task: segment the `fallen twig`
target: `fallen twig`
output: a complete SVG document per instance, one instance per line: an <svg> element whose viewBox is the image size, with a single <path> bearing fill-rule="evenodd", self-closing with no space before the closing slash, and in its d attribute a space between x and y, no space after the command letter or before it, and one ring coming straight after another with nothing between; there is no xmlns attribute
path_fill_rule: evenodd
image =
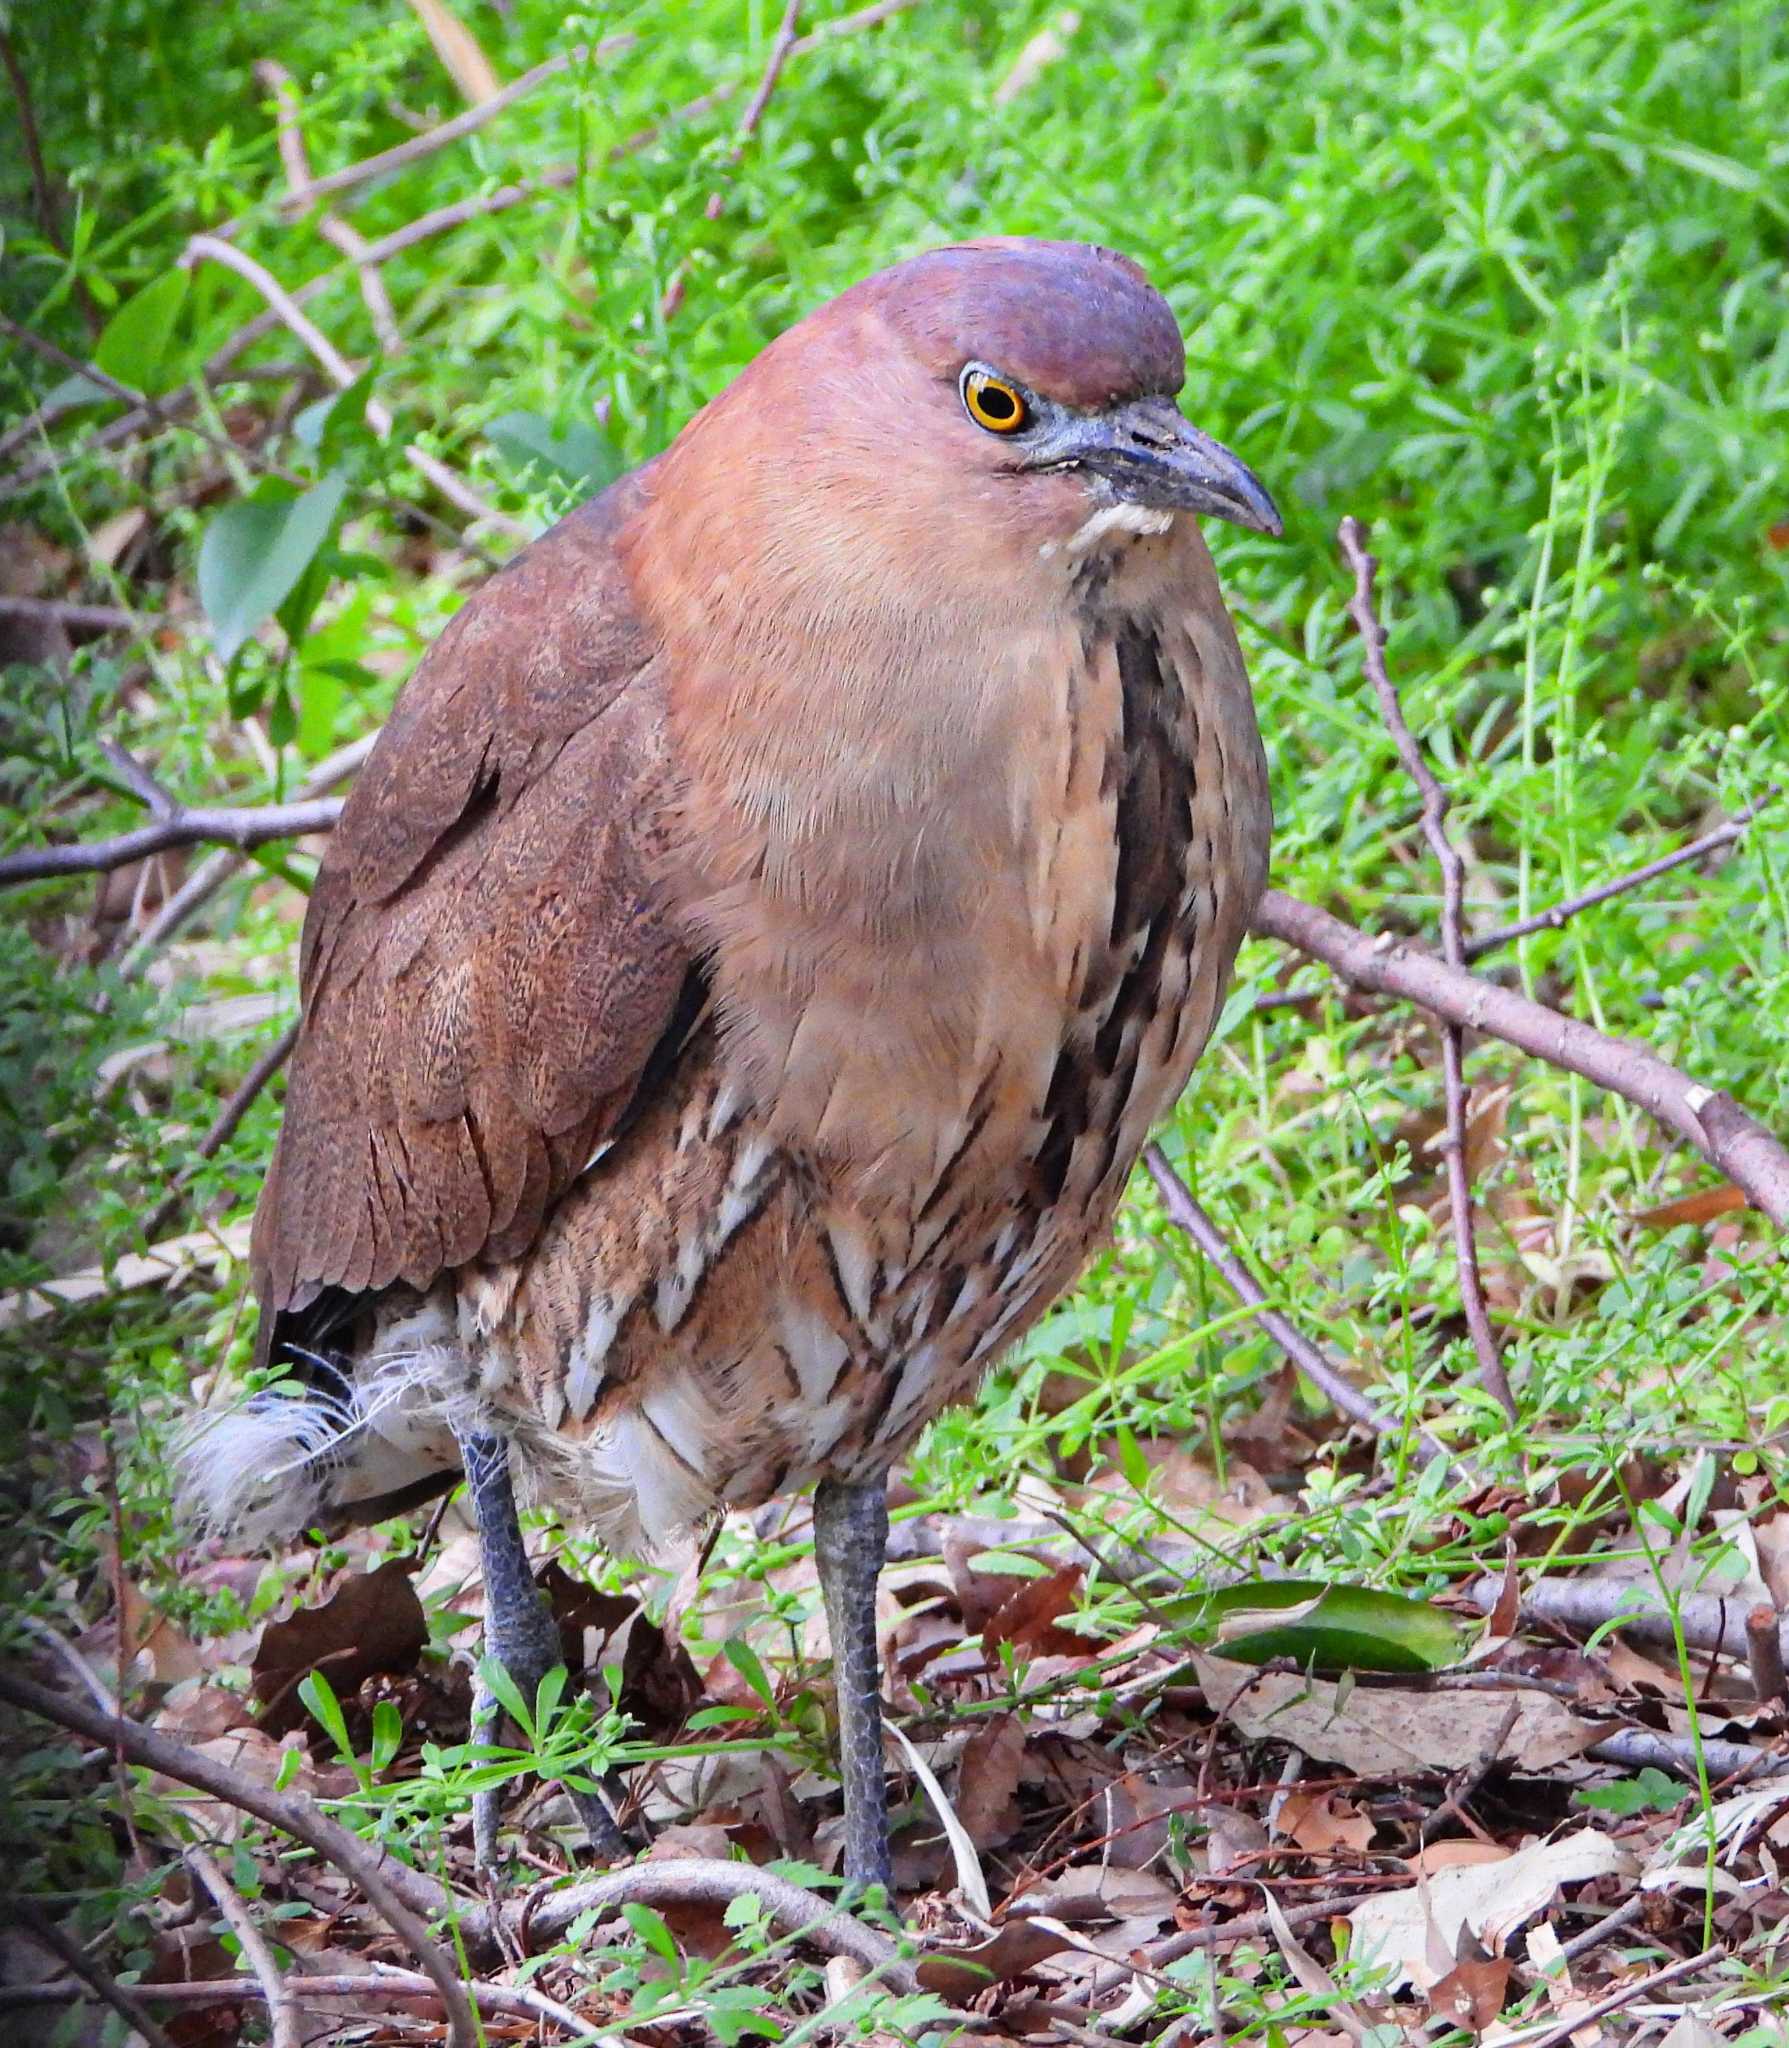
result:
<svg viewBox="0 0 1789 2048"><path fill-rule="evenodd" d="M1315 1386L1342 1412L1381 1436L1397 1434L1398 1424L1364 1396L1288 1319L1269 1306L1266 1293L1234 1253L1156 1144L1145 1150L1144 1158L1170 1219L1190 1237L1241 1301L1259 1310L1259 1324ZM1419 1431L1414 1453L1421 1464L1446 1455L1441 1445Z"/></svg>
<svg viewBox="0 0 1789 2048"><path fill-rule="evenodd" d="M1688 1958L1678 1960L1639 1979L1632 1980L1587 2008L1574 2008L1568 2016L1538 2034L1522 2040L1519 2048L1559 2048L1559 2044L1571 2041L1603 2019L1696 1970L1726 1958L1727 1950L1718 1944Z"/></svg>
<svg viewBox="0 0 1789 2048"><path fill-rule="evenodd" d="M1560 928L1572 917L1740 840L1755 817L1781 794L1774 787L1745 806L1730 819L1677 850L1531 915L1466 941L1465 958L1468 963L1537 931Z"/></svg>
<svg viewBox="0 0 1789 2048"><path fill-rule="evenodd" d="M1612 1037L1466 970L1454 968L1398 934L1368 934L1313 905L1269 889L1257 909L1252 929L1329 965L1344 982L1373 993L1397 996L1583 1077L1647 1111L1747 1192L1753 1203L1780 1226L1789 1225L1789 1150L1726 1094L1702 1085L1646 1048Z"/></svg>
<svg viewBox="0 0 1789 2048"><path fill-rule="evenodd" d="M319 1972L307 1969L295 1972L286 1989L295 2007L309 2010L325 2001L348 2010L425 2003L439 2008L440 1992L423 1973L381 1964L370 1972ZM467 1979L466 1994L482 2016L548 2020L586 2041L599 2030L562 2003L529 1986L508 1985ZM267 1998L261 1983L234 1978L145 1984L135 1988L144 2002L184 2010ZM0 1988L0 2009L76 2003L85 1988L72 1979ZM625 2041L637 2039L606 2024L599 2029L604 2038Z"/></svg>
<svg viewBox="0 0 1789 2048"><path fill-rule="evenodd" d="M317 1809L310 1799L266 1787L179 1742L123 1717L113 1717L0 1667L0 1700L120 1752L127 1760L199 1789L299 1840L350 1878L408 1947L440 1995L448 2017L448 2037L453 2048L475 2048L479 2030L452 1958L430 1937L422 1918L405 1903L399 1879L414 1876ZM451 1908L451 1897L439 1887L437 1911Z"/></svg>
<svg viewBox="0 0 1789 2048"><path fill-rule="evenodd" d="M1422 828L1440 867L1443 885L1441 928L1443 957L1452 968L1463 971L1466 963L1463 937L1464 861L1445 830L1450 796L1428 764L1409 727L1384 661L1385 634L1375 608L1376 559L1365 548L1365 529L1351 515L1341 521L1338 540L1356 581L1347 607L1363 642L1365 667L1402 764L1420 793ZM1444 1019L1441 1028L1445 1131L1439 1145L1444 1157L1462 1306L1482 1385L1493 1395L1513 1425L1519 1421L1519 1412L1490 1322L1476 1248L1466 1150L1466 1094L1463 1075L1464 1035L1460 1023Z"/></svg>
<svg viewBox="0 0 1789 2048"><path fill-rule="evenodd" d="M1789 1707L1789 1678L1786 1678L1781 1619L1773 1606L1762 1602L1753 1606L1746 1615L1746 1659L1751 1671L1756 1695L1760 1701Z"/></svg>
<svg viewBox="0 0 1789 2048"><path fill-rule="evenodd" d="M266 1943L237 1893L224 1877L214 1860L197 1844L189 1844L183 1852L189 1870L211 1896L230 1929L268 2007L271 2048L301 2048L301 2037L294 1995L282 1978Z"/></svg>
<svg viewBox="0 0 1789 2048"><path fill-rule="evenodd" d="M1676 1736L1642 1728L1617 1729L1588 1748L1585 1754L1595 1760L1616 1764L1631 1771L1652 1768L1673 1772L1694 1787L1699 1781L1700 1770L1705 1767L1711 1779L1750 1781L1777 1777L1789 1772L1789 1754L1777 1754L1736 1742L1703 1736L1699 1756L1696 1743L1688 1736Z"/></svg>
<svg viewBox="0 0 1789 2048"><path fill-rule="evenodd" d="M55 1953L92 1993L119 2014L149 2048L173 2048L173 2042L159 2024L144 2010L134 1989L127 1989L106 1972L54 1920L28 1899L13 1899L9 1905L35 1938Z"/></svg>
<svg viewBox="0 0 1789 2048"><path fill-rule="evenodd" d="M1554 1623L1589 1633L1618 1620L1623 1631L1649 1641L1675 1645L1679 1628L1686 1647L1719 1653L1736 1661L1749 1660L1748 1620L1752 1601L1693 1594L1680 1597L1672 1609L1650 1582L1586 1578L1545 1579L1523 1591L1518 1612L1523 1624ZM1492 1612L1503 1584L1501 1574L1472 1580L1464 1589L1465 1597L1482 1612ZM1789 1655L1789 1621L1778 1620L1778 1637L1782 1652Z"/></svg>

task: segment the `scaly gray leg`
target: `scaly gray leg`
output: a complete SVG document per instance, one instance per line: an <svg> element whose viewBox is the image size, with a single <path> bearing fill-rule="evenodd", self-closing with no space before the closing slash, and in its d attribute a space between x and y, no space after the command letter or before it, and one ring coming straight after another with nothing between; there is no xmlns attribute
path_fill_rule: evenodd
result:
<svg viewBox="0 0 1789 2048"><path fill-rule="evenodd" d="M563 1661L558 1632L547 1603L535 1583L520 1529L504 1439L496 1435L468 1433L457 1439L478 1523L486 1602L484 1651L501 1663L526 1701L532 1701L543 1676ZM631 1850L608 1808L598 1797L566 1788L590 1837L592 1853L605 1863L625 1858ZM475 1860L480 1870L494 1870L500 1791L493 1787L474 1796L473 1820ZM499 1703L481 1684L475 1692L471 1737L478 1743L494 1742L501 1713Z"/></svg>
<svg viewBox="0 0 1789 2048"><path fill-rule="evenodd" d="M875 1608L878 1576L885 1557L888 1528L885 1480L880 1477L868 1483L821 1482L814 1499L816 1560L832 1644L838 1708L841 1779L844 1793L845 1844L844 1869L848 1887L858 1891L875 1884L890 1886L891 1872L886 1780L882 1744L880 1674Z"/></svg>

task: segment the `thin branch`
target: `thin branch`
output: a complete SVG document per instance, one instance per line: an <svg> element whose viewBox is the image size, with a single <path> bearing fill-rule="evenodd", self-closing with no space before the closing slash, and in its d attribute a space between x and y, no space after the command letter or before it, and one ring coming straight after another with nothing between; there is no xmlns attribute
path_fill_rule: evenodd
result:
<svg viewBox="0 0 1789 2048"><path fill-rule="evenodd" d="M1679 849L1520 920L1467 940L1464 953L1467 963L1540 930L1558 929L1574 916L1738 841L1758 814L1778 798L1781 790L1774 786L1729 819Z"/></svg>
<svg viewBox="0 0 1789 2048"><path fill-rule="evenodd" d="M355 263L361 293L381 349L391 355L402 345L393 307L378 266L366 260L367 241L353 227L325 207L315 221L319 235ZM287 68L273 59L262 59L255 64L256 76L273 96L277 146L291 195L303 194L312 185L311 170L302 126L300 94Z"/></svg>
<svg viewBox="0 0 1789 2048"><path fill-rule="evenodd" d="M107 739L99 742L101 753L120 776L130 793L145 805L154 819L161 820L172 818L179 811L177 803L141 762L117 742Z"/></svg>
<svg viewBox="0 0 1789 2048"><path fill-rule="evenodd" d="M371 1972L296 1972L286 1990L296 2006L310 2010L324 2001L354 2009L440 2002L438 1989L423 1973L377 1964ZM482 2016L549 2020L585 2042L598 2035L626 2041L638 2039L609 2023L593 2024L559 2002L531 1987L468 1980L465 1989ZM146 2002L186 2010L265 1997L262 1985L233 1978L144 1984L137 1989ZM77 2002L83 1988L70 1979L0 1988L0 2010Z"/></svg>
<svg viewBox="0 0 1789 2048"><path fill-rule="evenodd" d="M175 2048L167 2032L143 2009L134 1990L128 1990L95 1963L83 1948L32 1901L22 1898L11 1901L11 1908L36 1939L53 1951L97 1997L119 2014L150 2048Z"/></svg>
<svg viewBox="0 0 1789 2048"><path fill-rule="evenodd" d="M340 814L343 799L328 797L277 805L195 808L179 807L165 818L104 840L27 849L0 857L0 888L58 876L109 871L163 851L203 843L224 843L241 849L330 829Z"/></svg>
<svg viewBox="0 0 1789 2048"><path fill-rule="evenodd" d="M125 951L119 963L119 971L127 980L139 975L155 952L235 875L249 865L242 856L227 850L215 853L198 865L178 890L166 900ZM347 780L366 760L379 738L376 729L323 758L293 793L293 800L300 801L325 795Z"/></svg>
<svg viewBox="0 0 1789 2048"><path fill-rule="evenodd" d="M1450 796L1428 764L1408 724L1384 661L1385 635L1375 607L1376 559L1366 550L1364 527L1350 515L1339 524L1338 541L1356 582L1347 607L1362 640L1365 666L1402 764L1420 794L1422 828L1441 870L1443 889L1441 920L1443 958L1457 971L1465 968L1463 929L1465 862L1445 830ZM1463 1029L1456 1023L1444 1022L1441 1029L1445 1130L1442 1142L1462 1304L1483 1387L1493 1395L1512 1424L1520 1422L1519 1412L1490 1322L1476 1247L1466 1149L1466 1103Z"/></svg>
<svg viewBox="0 0 1789 2048"><path fill-rule="evenodd" d="M1566 1071L1574 1072L1645 1110L1731 1179L1779 1226L1789 1226L1789 1151L1726 1093L1705 1087L1646 1048L1610 1036L1477 975L1453 968L1408 940L1391 933L1370 935L1305 902L1271 890L1261 899L1251 929L1327 964L1343 981L1363 991L1407 999L1443 1018L1500 1040Z"/></svg>
<svg viewBox="0 0 1789 2048"><path fill-rule="evenodd" d="M75 1645L31 1612L20 1612L15 1615L16 1622L54 1653L79 1680L102 1710L115 1717L121 1710L117 1697Z"/></svg>
<svg viewBox="0 0 1789 2048"><path fill-rule="evenodd" d="M310 351L339 389L354 382L355 370L266 267L230 243L210 234L198 234L190 238L180 261L188 267L205 257L233 271L256 289L290 332ZM405 456L442 496L462 511L516 537L532 538L531 528L492 507L455 472L417 444L406 445ZM392 433L393 415L380 401L369 398L364 409L367 422L382 439ZM371 260L368 244L364 260Z"/></svg>
<svg viewBox="0 0 1789 2048"><path fill-rule="evenodd" d="M312 481L254 449L181 416L198 402L191 390L155 400L135 390L0 312L0 330L67 372L81 376L133 409L110 430L95 436L91 447L119 445L145 424L186 432L231 460L239 460L257 473L277 478L302 491L312 488ZM500 565L474 541L454 530L426 508L375 490L364 492L367 502L405 518L416 518L477 557L489 569ZM271 310L243 328L208 361L203 375L210 376L249 345L278 329L280 321ZM23 464L0 483L0 497L17 492L58 466L53 449L37 465Z"/></svg>
<svg viewBox="0 0 1789 2048"><path fill-rule="evenodd" d="M1576 2009L1566 2018L1522 2042L1522 2048L1560 2048L1560 2044L1575 2040L1583 2030L1700 1968L1726 1959L1728 1951L1718 1944L1694 1956L1683 1959L1626 1984L1586 2009Z"/></svg>
<svg viewBox="0 0 1789 2048"><path fill-rule="evenodd" d="M416 1876L371 1847L301 1796L272 1790L181 1742L57 1693L0 1667L0 1701L117 1750L128 1760L198 1789L300 1841L352 1880L414 1955L442 1999L447 2014L450 2048L473 2048L479 2033L453 1960L430 1936L422 1918L405 1903L400 1880ZM452 1897L439 1887L437 1910L451 1910Z"/></svg>
<svg viewBox="0 0 1789 2048"><path fill-rule="evenodd" d="M728 156L728 173L737 167L759 126L787 63L796 46L802 0L788 0L764 70L740 121L734 145ZM711 222L719 219L725 203L724 185L711 194L705 208L706 217Z"/></svg>
<svg viewBox="0 0 1789 2048"><path fill-rule="evenodd" d="M0 595L0 616L11 616L55 623L74 630L105 631L137 628L142 622L136 615L122 607L16 595Z"/></svg>
<svg viewBox="0 0 1789 2048"><path fill-rule="evenodd" d="M1789 1755L1706 1736L1698 1744L1690 1735L1671 1735L1643 1727L1619 1728L1591 1745L1585 1753L1589 1758L1633 1771L1651 1768L1673 1772L1691 1786L1697 1785L1704 1769L1711 1780L1746 1781L1778 1777L1789 1772Z"/></svg>
<svg viewBox="0 0 1789 2048"><path fill-rule="evenodd" d="M237 1893L224 1877L214 1860L195 1843L186 1847L183 1855L190 1871L211 1896L232 1933L268 2007L271 2048L301 2048L301 2031L294 1995L283 1980L269 1948Z"/></svg>
<svg viewBox="0 0 1789 2048"><path fill-rule="evenodd" d="M585 59L603 64L635 48L639 38L632 32L624 32L605 38L587 51L583 48L561 52L519 75L483 102L442 123L385 150L330 173L296 182L281 207L289 215L297 213L318 199L378 179L420 161L472 133L547 80Z"/></svg>
<svg viewBox="0 0 1789 2048"><path fill-rule="evenodd" d="M1212 1220L1175 1171L1158 1145L1150 1144L1143 1156L1169 1217L1194 1242L1240 1300L1259 1311L1258 1322L1306 1377L1342 1412L1381 1436L1396 1436L1399 1425L1368 1400L1288 1319L1270 1306L1265 1291L1227 1245ZM1441 1446L1420 1432L1414 1455L1424 1464L1445 1455Z"/></svg>
<svg viewBox="0 0 1789 2048"><path fill-rule="evenodd" d="M582 167L575 161L547 167L526 180L468 200L435 209L365 244L357 260L376 265L442 233L575 184ZM187 425L182 416L198 403L193 390L178 391L153 404L117 386L133 410L96 431L85 446L93 452L119 447L150 427ZM794 58L873 28L920 4L922 0L880 0L822 25L797 40L789 54ZM725 84L690 101L611 148L606 159L613 164L654 145L665 132L725 104L738 92L737 84ZM198 383L215 383L251 348L281 328L282 321L270 309L254 317L216 349L203 365ZM0 499L20 494L58 466L56 451L47 450L0 477ZM293 287L288 296L300 307L338 281L346 264L337 264ZM17 430L35 432L49 424L41 408ZM315 191L340 189L320 178ZM472 111L487 115L498 108L496 102Z"/></svg>
<svg viewBox="0 0 1789 2048"><path fill-rule="evenodd" d="M198 1161L213 1157L234 1133L257 1097L290 1057L297 1042L301 1024L295 1019L258 1057L235 1088L196 1147L193 1165L181 1170L168 1194L144 1222L142 1235L153 1244L180 1206Z"/></svg>

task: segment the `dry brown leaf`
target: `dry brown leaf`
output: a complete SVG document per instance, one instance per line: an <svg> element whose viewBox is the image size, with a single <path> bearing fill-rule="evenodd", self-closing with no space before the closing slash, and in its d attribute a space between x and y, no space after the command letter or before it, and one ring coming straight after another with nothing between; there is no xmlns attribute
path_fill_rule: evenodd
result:
<svg viewBox="0 0 1789 2048"><path fill-rule="evenodd" d="M1641 1226L1663 1229L1681 1224L1703 1224L1749 1206L1747 1197L1736 1185L1726 1182L1691 1193L1640 1212L1630 1219Z"/></svg>
<svg viewBox="0 0 1789 2048"><path fill-rule="evenodd" d="M1426 1991L1427 2000L1433 2016L1481 2035L1502 2012L1513 1962L1506 1957L1462 1961Z"/></svg>
<svg viewBox="0 0 1789 2048"><path fill-rule="evenodd" d="M979 1850L1008 1839L1020 1823L1016 1798L1025 1754L1025 1729L1017 1714L1005 1713L988 1718L971 1736L960 1759L955 1804L957 1815L971 1841Z"/></svg>
<svg viewBox="0 0 1789 2048"><path fill-rule="evenodd" d="M1412 1887L1370 1896L1348 1915L1353 1931L1349 1954L1365 1963L1392 1967L1391 1989L1410 1982L1424 1988L1446 1974L1431 1961L1431 1942L1437 1935L1451 1957L1459 1957L1468 1934L1496 1954L1518 1926L1550 1904L1562 1886L1604 1876L1634 1877L1639 1863L1627 1849L1608 1836L1587 1828L1551 1841L1538 1841L1495 1863L1444 1870Z"/></svg>
<svg viewBox="0 0 1789 2048"><path fill-rule="evenodd" d="M1462 1838L1439 1841L1424 1846L1414 1855L1401 1860L1414 1877L1429 1876L1439 1871L1506 1861L1514 1852L1507 1847L1496 1843Z"/></svg>
<svg viewBox="0 0 1789 2048"><path fill-rule="evenodd" d="M1287 1742L1312 1757L1371 1776L1399 1776L1418 1769L1456 1771L1479 1763L1491 1750L1513 1699L1520 1702L1516 1721L1502 1743L1502 1755L1529 1770L1547 1769L1579 1754L1607 1730L1603 1725L1578 1718L1567 1705L1542 1692L1466 1691L1432 1692L1324 1681L1297 1674L1264 1671L1195 1651L1192 1660L1208 1702L1248 1739Z"/></svg>
<svg viewBox="0 0 1789 2048"><path fill-rule="evenodd" d="M937 1950L916 1960L916 1976L924 1989L963 2005L991 1984L1008 1981L1074 1944L1055 1928L1027 1917L1007 1921L988 1939L961 1949Z"/></svg>
<svg viewBox="0 0 1789 2048"><path fill-rule="evenodd" d="M1295 1791L1288 1795L1279 1811L1276 1831L1308 1853L1322 1854L1341 1849L1363 1852L1370 1847L1375 1831L1373 1820L1357 1806L1336 1794Z"/></svg>
<svg viewBox="0 0 1789 2048"><path fill-rule="evenodd" d="M999 1646L1004 1642L1029 1655L1088 1655L1093 1647L1091 1640L1055 1626L1061 1617L1073 1610L1084 1578L1083 1567L1067 1564L1039 1578L1022 1580L987 1621L982 1633L983 1650L991 1663L997 1663Z"/></svg>
<svg viewBox="0 0 1789 2048"><path fill-rule="evenodd" d="M427 1621L413 1584L411 1559L391 1559L370 1573L350 1572L322 1603L303 1607L286 1620L270 1622L263 1631L250 1674L254 1696L263 1708L259 1724L268 1735L281 1735L304 1726L309 1713L298 1695L299 1683L312 1672L322 1670L338 1699L352 1699L365 1679L377 1673L403 1673L413 1670L427 1641Z"/></svg>

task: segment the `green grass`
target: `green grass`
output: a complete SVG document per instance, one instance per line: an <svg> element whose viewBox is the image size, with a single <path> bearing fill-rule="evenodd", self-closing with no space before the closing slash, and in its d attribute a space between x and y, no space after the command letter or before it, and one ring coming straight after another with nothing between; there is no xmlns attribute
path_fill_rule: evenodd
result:
<svg viewBox="0 0 1789 2048"><path fill-rule="evenodd" d="M565 428L603 418L615 461L641 461L787 321L863 273L936 241L999 231L1108 240L1138 256L1173 302L1189 341L1188 413L1247 457L1288 515L1285 542L1211 534L1251 663L1274 775L1276 883L1359 921L1433 936L1438 888L1407 783L1362 678L1333 531L1345 512L1371 525L1394 672L1413 726L1453 792L1475 923L1503 922L1648 859L1789 777L1784 708L1789 622L1789 23L1767 0L1574 4L1093 4L1027 86L1001 90L1058 7L926 5L791 64L744 159L728 171L733 125L777 25L774 5L641 6L582 16L523 0L461 10L505 78L587 34L639 32L622 59L573 69L463 143L351 201L368 238L557 162L581 162L576 185L426 242L385 267L405 344L374 385L401 423L512 515L539 526L578 494L505 456L485 429L515 411ZM1785 1272L1757 1218L1740 1217L1711 1266L1705 1230L1639 1226L1636 1213L1712 1178L1639 1114L1493 1043L1468 1054L1475 1087L1509 1086L1503 1153L1480 1174L1481 1240L1524 1417L1513 1430L1471 1379L1434 1154L1412 1154L1440 1106L1434 1036L1420 1018L1346 1001L1308 964L1314 1007L1252 1009L1290 963L1258 942L1168 1145L1281 1305L1508 1494L1470 1509L1394 1452L1389 1486L1325 1446L1296 1495L1226 1545L1249 1560L1424 1593L1499 1558L1512 1510L1563 1562L1626 1540L1596 1519L1630 1453L1672 1470L1699 1444L1734 1445L1758 1509L1786 1500ZM408 10L362 5L181 10L98 0L81 47L51 59L44 9L13 20L79 262L65 265L31 227L21 166L0 163L8 225L0 308L85 354L82 290L105 311L171 266L187 234L244 214L240 243L291 287L338 261L306 226L278 220L279 166L251 62L275 54L301 82L314 169L343 165L459 104ZM13 941L0 950L0 1290L119 1255L260 1038L175 1034L183 1001L290 987L300 857L272 856L143 987L81 960L82 890L39 888L6 900ZM11 840L29 838L52 803L86 834L136 821L123 797L95 801L101 736L125 740L188 800L272 796L374 720L477 573L400 540L373 489L436 505L393 447L363 469L345 544L368 559L339 578L296 648L267 633L226 689L194 618L77 656L67 681L18 665L0 676ZM910 1475L925 1498L981 1506L1119 1438L1199 1444L1254 1410L1281 1361L1138 1188L1112 1252L975 1406L934 1428ZM160 1461L173 1395L247 1352L238 1270L0 1335L5 1426L31 1443L5 1562L19 1597L60 1616L105 1605L90 1559L108 1520L90 1442L96 1416L115 1416L133 1573L182 1611ZM1656 1050L1789 1131L1789 836L1769 811L1737 849L1511 950L1529 992ZM122 596L189 607L197 539L246 472L174 431L125 464L60 427L55 471L12 511L71 549L128 505L152 508L154 547ZM198 1186L221 1221L247 1215L278 1112L263 1101ZM207 264L188 299L180 345L197 362L259 309L248 287ZM307 310L356 363L375 345L352 274L340 269ZM740 96L612 164L611 147L722 80ZM242 736L241 713L287 701L293 714L272 770ZM61 374L18 353L0 365L9 416ZM213 424L285 388L225 381ZM101 1063L154 1037L170 1048L108 1083ZM247 361L290 364L300 352L277 335Z"/></svg>

